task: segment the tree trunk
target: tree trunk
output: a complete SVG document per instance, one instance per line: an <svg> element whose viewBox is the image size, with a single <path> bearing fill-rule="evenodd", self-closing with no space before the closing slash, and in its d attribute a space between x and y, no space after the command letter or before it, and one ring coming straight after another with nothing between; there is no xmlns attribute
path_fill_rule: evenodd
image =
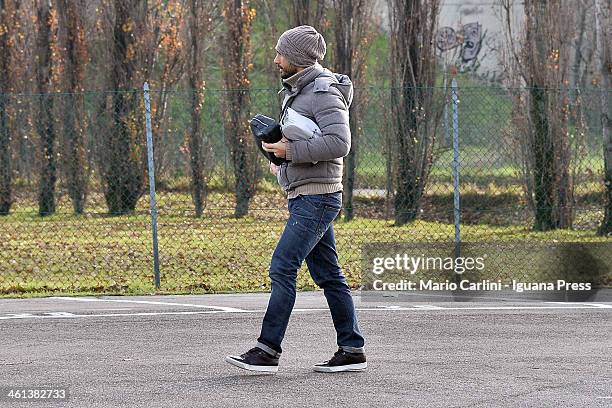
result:
<svg viewBox="0 0 612 408"><path fill-rule="evenodd" d="M546 231L557 228L553 219L554 191L554 156L550 136L548 118L548 90L534 86L529 89L529 109L533 130L531 150L534 156L534 166L533 170L534 180L535 224L534 228L539 231Z"/></svg>
<svg viewBox="0 0 612 408"><path fill-rule="evenodd" d="M404 107L403 111L398 111L398 129L395 133L395 146L398 157L396 164L396 192L394 200L395 210L395 225L402 225L415 220L419 209L422 193L419 189L417 171L417 166L415 162L416 147L414 142L417 138L418 126L416 114L419 103L417 99L417 90L405 83L402 89L392 91L392 105L400 107ZM413 46L408 53L413 53L417 51ZM412 61L417 61L413 56Z"/></svg>
<svg viewBox="0 0 612 408"><path fill-rule="evenodd" d="M85 114L82 91L84 80L85 62L88 58L83 23L80 13L84 8L84 4L80 1L57 0L60 27L65 31L62 36L63 47L65 51L64 68L66 84L69 94L65 96L64 113L64 133L66 148L66 156L65 160L67 184L67 189L73 205L74 214L83 214L87 192L88 171L86 165L84 135L83 127Z"/></svg>
<svg viewBox="0 0 612 408"><path fill-rule="evenodd" d="M609 29L612 16L612 0L596 0L597 25L598 27L597 31L599 42L598 47L598 60L601 77L601 117L604 163L604 195L605 199L604 208L604 217L598 229L598 234L605 236L612 235L612 134L611 130L612 120L610 116L610 111L609 98L611 82L610 76L612 68L612 54L609 33Z"/></svg>
<svg viewBox="0 0 612 408"><path fill-rule="evenodd" d="M260 9L265 19L264 31L266 35L267 49L270 55L266 54L269 59L273 59L276 53L275 48L279 35L279 27L280 23L279 18L279 11L282 11L278 0L262 0L262 5ZM278 69L274 63L267 63L265 67L266 74L269 78L271 88L280 87L280 78ZM280 96L278 99L280 105Z"/></svg>
<svg viewBox="0 0 612 408"><path fill-rule="evenodd" d="M191 129L187 136L189 148L191 173L191 191L192 199L194 204L196 217L201 217L203 213L206 191L206 182L204 178L203 171L201 137L201 110L204 102L201 58L202 60L201 45L201 24L206 24L199 18L202 5L198 0L190 0L190 22L189 32L190 52L188 68L188 77L191 94Z"/></svg>
<svg viewBox="0 0 612 408"><path fill-rule="evenodd" d="M32 55L36 45L35 26L22 22L29 21L36 11L31 2L4 0L5 8L10 8L9 18L10 48L10 72L5 79L10 79L8 92L21 93L25 95L15 95L6 100L9 104L7 108L9 131L13 145L14 153L11 164L12 179L17 176L29 185L33 184L38 175L37 160L38 141L36 137L32 137L35 133L34 123L36 103L36 99L30 95L36 93L35 72L35 67ZM29 49L31 52L22 52Z"/></svg>
<svg viewBox="0 0 612 408"><path fill-rule="evenodd" d="M437 122L440 116L434 103L433 90L436 62L433 38L439 11L439 1L403 0L389 0L391 20L391 51L392 83L390 106L392 113L392 140L394 152L395 212L395 224L400 226L414 220L418 214L431 166Z"/></svg>
<svg viewBox="0 0 612 408"><path fill-rule="evenodd" d="M224 119L226 142L230 152L234 170L236 203L235 210L235 217L239 218L248 214L249 203L255 191L256 177L256 160L252 138L248 126L248 116L250 112L250 82L248 76L251 64L250 42L251 24L254 17L254 11L249 8L249 1L233 0L225 0L224 12L227 28L227 35L223 54L224 60L224 79L226 91L226 106Z"/></svg>
<svg viewBox="0 0 612 408"><path fill-rule="evenodd" d="M364 41L368 33L369 23L371 16L371 3L364 0L349 0L343 1L333 0L336 18L335 33L335 71L349 76L354 83L360 83L365 74L365 58L367 51ZM356 175L357 158L359 146L361 108L365 101L365 92L359 88L355 93L349 112L351 139L351 148L345 159L344 168L343 204L345 221L350 221L354 218L353 197Z"/></svg>
<svg viewBox="0 0 612 408"><path fill-rule="evenodd" d="M353 80L353 49L354 45L353 40L353 0L334 2L336 17L335 44L336 44L335 63L335 71L348 75ZM353 219L354 215L353 208L353 192L355 180L356 158L359 142L357 128L357 121L355 109L355 100L349 110L349 123L351 135L351 148L345 160L345 173L343 191L343 197L344 217L345 221L349 221Z"/></svg>
<svg viewBox="0 0 612 408"><path fill-rule="evenodd" d="M9 214L12 203L12 170L11 163L10 136L8 124L8 116L6 110L8 106L8 99L4 93L4 84L0 83L0 216ZM0 36L0 74L3 78L1 82L4 82L5 74L4 65L4 61L1 60L5 58L4 48L2 42L2 36Z"/></svg>
<svg viewBox="0 0 612 408"><path fill-rule="evenodd" d="M9 214L12 203L12 168L11 163L10 136L7 109L9 104L9 100L7 94L9 90L9 75L11 62L10 60L9 25L11 19L9 15L11 11L8 6L6 0L0 0L0 216Z"/></svg>
<svg viewBox="0 0 612 408"><path fill-rule="evenodd" d="M191 129L189 135L189 146L191 173L191 194L195 209L195 213L196 217L201 217L204 209L204 198L206 190L206 183L203 176L203 165L202 161L200 137L201 131L201 121L200 117L203 98L202 91L192 87L191 92L192 97L191 100Z"/></svg>
<svg viewBox="0 0 612 408"><path fill-rule="evenodd" d="M40 0L37 7L38 26L37 41L37 80L39 96L38 101L38 115L36 119L36 126L41 142L41 160L39 194L38 200L39 204L39 215L44 216L53 214L56 210L55 189L57 178L56 140L53 111L54 97L49 93L53 90L51 86L52 78L51 72L52 58L52 50L51 13L49 0Z"/></svg>
<svg viewBox="0 0 612 408"><path fill-rule="evenodd" d="M115 18L113 30L112 59L112 87L115 91L112 95L112 126L107 136L108 163L103 176L105 184L105 197L110 214L117 215L133 213L138 200L143 193L144 169L140 152L145 149L139 145L140 140L139 133L140 118L136 118L140 93L133 91L136 67L135 48L137 44L132 31L135 24L142 24L141 16L134 16L142 5L140 0L115 0Z"/></svg>
<svg viewBox="0 0 612 408"><path fill-rule="evenodd" d="M533 155L533 185L535 210L534 215L534 230L545 231L560 228L571 228L573 219L573 179L570 173L571 156L568 135L569 116L566 112L569 108L562 92L556 88L570 70L564 58L570 52L569 44L565 39L566 33L561 13L563 5L545 0L526 0L525 4L526 26L525 51L527 70L526 82L529 89L528 106L530 147Z"/></svg>
<svg viewBox="0 0 612 408"><path fill-rule="evenodd" d="M319 32L323 32L322 28L323 19L325 12L325 0L292 0L293 9L293 13L291 21L292 26L309 25L315 28Z"/></svg>
<svg viewBox="0 0 612 408"><path fill-rule="evenodd" d="M354 190L356 178L356 171L358 144L359 143L355 124L356 120L352 118L349 119L351 131L351 149L345 159L345 173L343 191L343 198L344 220L349 221L354 218ZM354 113L350 113L350 115L354 115Z"/></svg>
<svg viewBox="0 0 612 408"><path fill-rule="evenodd" d="M586 26L587 8L584 1L579 1L577 5L577 12L579 16L578 20L577 37L574 44L574 53L571 70L571 77L570 83L571 91L574 92L579 88L582 81L580 79L581 68L584 57L583 51L583 47L586 31Z"/></svg>

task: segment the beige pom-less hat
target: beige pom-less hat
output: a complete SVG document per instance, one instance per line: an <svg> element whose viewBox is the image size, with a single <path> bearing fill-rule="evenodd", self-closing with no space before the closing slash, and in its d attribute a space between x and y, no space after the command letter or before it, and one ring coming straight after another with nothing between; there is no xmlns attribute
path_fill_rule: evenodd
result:
<svg viewBox="0 0 612 408"><path fill-rule="evenodd" d="M313 65L324 58L326 51L326 44L322 35L313 27L306 25L301 25L284 32L280 37L275 48L278 53L286 57L289 62L294 65L300 67L307 67Z"/></svg>

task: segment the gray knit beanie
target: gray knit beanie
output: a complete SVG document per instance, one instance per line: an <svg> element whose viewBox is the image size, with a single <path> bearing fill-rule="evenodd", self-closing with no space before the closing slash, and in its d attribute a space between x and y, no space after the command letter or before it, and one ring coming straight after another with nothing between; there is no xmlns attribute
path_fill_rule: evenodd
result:
<svg viewBox="0 0 612 408"><path fill-rule="evenodd" d="M326 51L326 44L323 36L312 27L307 25L301 25L286 31L281 35L275 48L278 53L286 57L289 62L294 65L300 67L307 67L313 65L324 58Z"/></svg>

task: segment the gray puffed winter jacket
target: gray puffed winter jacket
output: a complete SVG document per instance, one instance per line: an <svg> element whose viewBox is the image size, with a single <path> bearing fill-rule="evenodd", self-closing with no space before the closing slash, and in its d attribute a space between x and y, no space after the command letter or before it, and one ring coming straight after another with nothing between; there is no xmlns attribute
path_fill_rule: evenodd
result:
<svg viewBox="0 0 612 408"><path fill-rule="evenodd" d="M317 63L283 81L283 88L280 92L283 96L282 108L289 106L298 113L314 121L320 128L322 135L305 140L287 141L287 162L282 165L277 174L278 182L287 193L289 199L301 194L318 194L342 191L343 157L349 153L351 145L351 136L349 122L349 110L353 97L353 84L348 76L334 73Z"/></svg>

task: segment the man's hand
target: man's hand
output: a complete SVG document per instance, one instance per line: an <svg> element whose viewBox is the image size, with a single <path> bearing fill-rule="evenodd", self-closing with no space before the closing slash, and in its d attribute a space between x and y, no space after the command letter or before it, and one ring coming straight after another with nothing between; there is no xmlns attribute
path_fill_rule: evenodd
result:
<svg viewBox="0 0 612 408"><path fill-rule="evenodd" d="M286 146L287 140L284 136L279 142L273 143L268 143L262 142L262 146L265 151L272 153L277 157L281 158L285 158L286 156Z"/></svg>
<svg viewBox="0 0 612 408"><path fill-rule="evenodd" d="M275 163L270 162L270 166L269 166L271 173L275 176L276 176L278 172L279 166L274 164Z"/></svg>

